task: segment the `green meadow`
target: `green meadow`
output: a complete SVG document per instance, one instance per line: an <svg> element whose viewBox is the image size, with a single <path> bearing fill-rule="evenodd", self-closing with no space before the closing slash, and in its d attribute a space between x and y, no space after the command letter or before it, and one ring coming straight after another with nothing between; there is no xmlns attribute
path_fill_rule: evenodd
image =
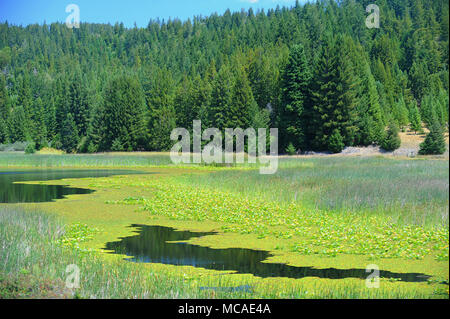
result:
<svg viewBox="0 0 450 319"><path fill-rule="evenodd" d="M134 154L72 155L42 155L0 154L0 167L5 170L67 169L134 168L142 174L104 177L25 182L29 184L63 185L94 190L92 194L72 195L48 203L0 204L0 296L5 297L130 298L433 298L448 298L449 255L449 161L441 158L395 159L391 157L325 157L281 158L278 172L273 175L261 175L256 167L247 164L234 167L196 166L173 166L167 154ZM356 278L334 279L313 277L293 278L262 278L251 275L186 266L128 262L123 255L112 254L104 250L106 243L135 234L132 224L166 226L180 230L214 232L218 234L190 239L188 243L209 248L243 248L267 251L273 255L263 262L321 269L364 269L373 263L383 270L398 273L424 273L432 277L424 282L404 282L388 278L381 279L379 288L368 289L365 280ZM66 266L74 263L80 267L81 280L79 289L65 288ZM246 290L232 289L244 286L252 287ZM210 290L203 287L219 287L223 289Z"/></svg>

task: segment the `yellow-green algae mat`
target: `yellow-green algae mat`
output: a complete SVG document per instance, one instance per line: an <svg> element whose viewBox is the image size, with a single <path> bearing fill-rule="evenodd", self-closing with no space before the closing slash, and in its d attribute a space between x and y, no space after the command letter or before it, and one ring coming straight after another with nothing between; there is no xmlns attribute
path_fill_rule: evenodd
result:
<svg viewBox="0 0 450 319"><path fill-rule="evenodd" d="M435 298L448 297L448 285L442 285L441 281L448 281L449 274L448 251L448 231L444 230L436 233L408 227L399 229L384 229L382 235L367 236L367 244L362 236L372 230L368 225L354 231L351 227L342 230L353 232L351 237L327 227L327 216L323 216L323 212L312 214L302 211L301 207L285 207L275 204L249 201L224 192L216 192L179 184L176 176L193 170L175 168L139 169L142 175L115 176L99 178L89 178L27 183L38 184L64 185L95 190L91 195L71 195L51 203L22 204L26 207L57 213L69 225L84 225L96 231L90 240L78 244L83 249L90 249L100 252L105 260L122 259L126 256L109 254L103 249L107 243L136 233L131 224L155 225L171 227L181 230L209 232L216 231L217 235L193 238L189 243L212 248L244 248L270 251L273 255L267 262L285 263L293 266L304 267L350 269L364 269L370 264L376 264L382 270L400 273L424 273L434 277L428 282L400 282L382 278L379 289L367 289L365 279L328 279L309 277L299 279L281 278L259 278L252 275L235 274L193 267L156 264L135 264L142 270L169 272L175 276L182 276L193 285L204 286L235 286L248 285L253 287L254 296L281 297L291 295L293 291L300 290L310 297L355 297L359 298L424 297ZM345 223L359 224L354 220L348 220L344 217L332 217L338 228ZM422 247L413 241L421 236L427 239ZM376 253L371 255L371 242ZM376 223L375 219L366 224ZM403 232L411 232L407 237ZM401 245L407 247L399 251Z"/></svg>

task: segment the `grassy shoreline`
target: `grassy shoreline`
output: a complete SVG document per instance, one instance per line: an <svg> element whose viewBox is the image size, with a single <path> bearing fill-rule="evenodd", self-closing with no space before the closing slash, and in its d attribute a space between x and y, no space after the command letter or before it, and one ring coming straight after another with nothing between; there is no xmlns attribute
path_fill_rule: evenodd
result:
<svg viewBox="0 0 450 319"><path fill-rule="evenodd" d="M0 253L0 298L148 298L165 298L169 299L178 298L249 298L246 292L224 293L199 289L183 278L169 275L161 271L155 273L139 267L135 264L119 261L106 260L94 252L87 252L71 247L64 247L59 241L65 234L64 226L61 219L52 214L36 211L30 211L18 208L0 208L0 244L3 248ZM66 272L66 266L76 264L80 269L80 289L72 289L66 288L65 281L68 276ZM82 232L70 241L80 242L84 240Z"/></svg>
<svg viewBox="0 0 450 319"><path fill-rule="evenodd" d="M14 208L0 208L0 244L5 248L1 250L0 277L0 298L88 298L103 299L107 298L118 299L141 298L162 299L199 299L219 298L223 299L272 298L310 298L314 299L331 298L390 298L394 299L401 298L449 298L444 288L435 291L432 295L419 290L389 287L373 290L364 289L355 281L345 285L317 285L314 290L307 286L290 286L280 292L278 285L266 286L263 294L231 288L239 287L239 283L226 277L211 276L212 280L203 280L201 284L195 281L189 276L179 276L160 270L154 271L136 264L124 262L120 260L107 260L94 252L84 252L78 249L62 247L58 240L64 237L64 227L59 218L51 214ZM66 266L76 264L80 269L80 289L69 289L64 285L67 277ZM82 235L78 234L72 241L83 241ZM216 290L204 289L202 287L223 287Z"/></svg>

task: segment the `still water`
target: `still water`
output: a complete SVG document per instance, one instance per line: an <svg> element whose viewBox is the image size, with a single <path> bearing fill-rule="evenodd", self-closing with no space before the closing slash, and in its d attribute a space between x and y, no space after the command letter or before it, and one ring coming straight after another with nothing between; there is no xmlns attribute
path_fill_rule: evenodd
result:
<svg viewBox="0 0 450 319"><path fill-rule="evenodd" d="M215 235L215 232L200 232L178 231L170 227L135 225L131 225L138 231L137 235L123 238L119 241L106 243L106 250L132 257L126 260L138 263L155 263L190 266L216 270L232 271L242 274L252 274L258 277L285 277L297 279L307 277L313 277L333 279L355 278L366 279L370 274L364 269L337 269L331 268L323 269L311 267L297 267L281 264L262 262L273 255L266 251L237 248L215 249L191 244L184 242L192 238ZM397 273L380 270L380 278L392 278L406 282L423 282L428 280L430 276L418 273Z"/></svg>
<svg viewBox="0 0 450 319"><path fill-rule="evenodd" d="M139 173L135 171L119 170L41 170L37 171L0 171L0 203L19 203L42 202L47 202L63 198L67 195L78 194L89 194L94 191L88 189L74 188L61 185L38 185L20 184L20 182L33 181L41 181L56 180L78 178L84 178L105 177L115 175L127 175Z"/></svg>

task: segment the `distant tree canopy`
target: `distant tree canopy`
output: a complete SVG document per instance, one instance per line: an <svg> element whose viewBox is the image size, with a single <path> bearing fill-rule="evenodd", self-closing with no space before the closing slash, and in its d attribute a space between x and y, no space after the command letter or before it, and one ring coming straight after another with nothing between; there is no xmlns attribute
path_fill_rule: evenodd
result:
<svg viewBox="0 0 450 319"><path fill-rule="evenodd" d="M280 134L280 151L316 150L341 151L345 146L379 144L384 143L388 124L404 129L409 126L413 131L422 132L422 125L447 127L449 115L449 4L447 0L380 0L381 24L380 29L370 29L365 26L367 0L324 1L261 11L226 12L187 20L150 21L146 28L127 28L118 23L114 25L82 23L79 29L69 29L63 24L16 26L6 23L0 24L0 143L33 142L37 148L48 145L72 152L167 150L171 147L170 133L174 127L184 127L192 131L192 120L201 120L204 127L231 128L253 128L278 127Z"/></svg>

